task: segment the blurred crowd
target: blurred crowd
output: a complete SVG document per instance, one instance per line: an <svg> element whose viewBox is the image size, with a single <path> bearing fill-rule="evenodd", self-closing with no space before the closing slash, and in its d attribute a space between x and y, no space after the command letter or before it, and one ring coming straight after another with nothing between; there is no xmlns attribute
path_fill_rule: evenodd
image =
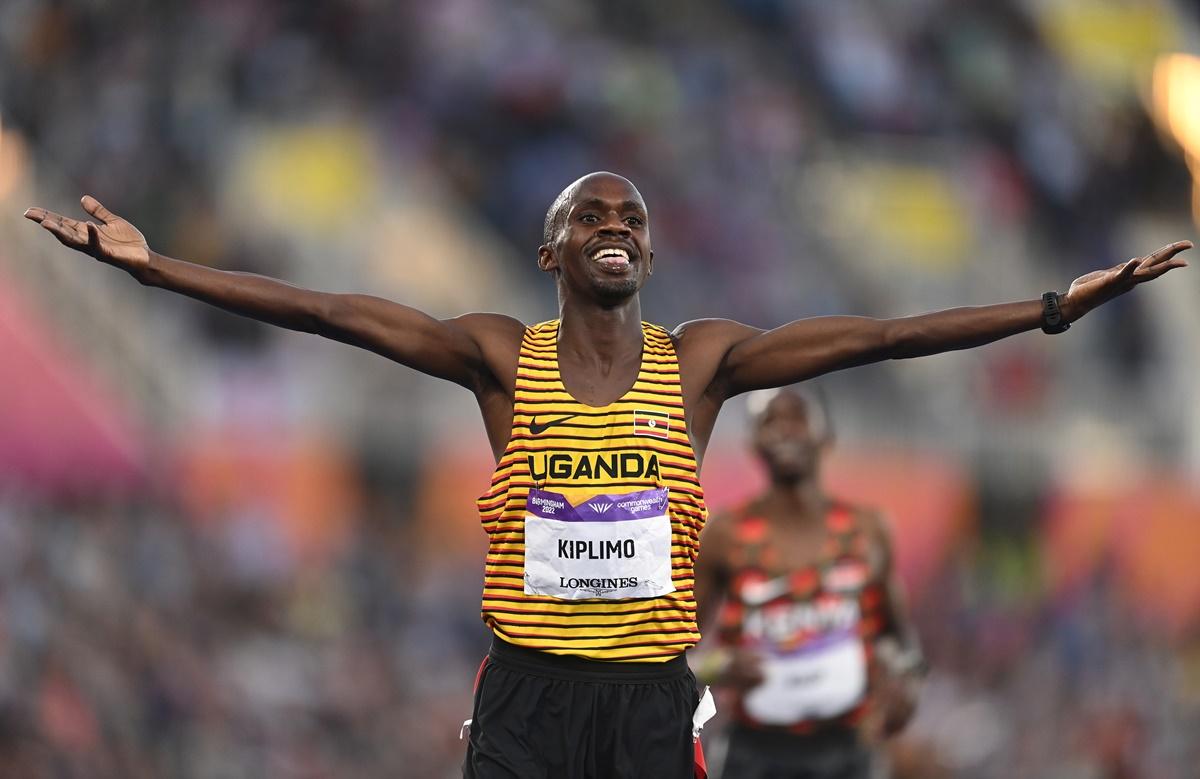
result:
<svg viewBox="0 0 1200 779"><path fill-rule="evenodd" d="M1040 259L1060 276L1124 259L1113 242L1126 214L1180 199L1188 173L1160 141L1136 93L1133 73L1143 74L1149 56L1182 34L1169 4L1119 3L1117 15L1095 3L1030 4L936 0L828 2L761 0L685 3L448 0L436 3L184 0L101 3L79 0L12 0L0 12L0 95L4 122L33 138L36 157L57 167L74 188L102 194L138 222L163 250L224 266L254 265L218 207L231 148L247 125L300 123L333 113L365 126L384 146L384 174L402 175L404 158L429 163L472 212L531 258L549 201L572 177L595 168L613 168L637 182L651 203L658 254L670 281L649 292L657 316L667 322L695 315L694 302L722 289L721 314L767 323L809 314L876 308L842 264L907 239L912 253L990 253L989 229L1033 234ZM844 202L897 187L914 203L883 201L867 236L833 229ZM1088 80L1086 38L1103 25L1112 58L1128 71ZM521 271L532 283L536 272L530 260ZM847 153L868 166L847 165Z"/></svg>
<svg viewBox="0 0 1200 779"><path fill-rule="evenodd" d="M652 208L657 272L645 295L647 316L666 324L719 315L762 326L821 313L902 314L1032 294L1121 259L1187 227L1189 172L1147 111L1143 93L1155 56L1182 43L1195 19L1192 7L1155 1L1064 0L1053 4L947 0L574 2L481 0L304 2L12 0L0 8L0 110L5 127L28 138L38 175L68 192L91 192L138 223L159 251L226 268L264 272L322 288L367 290L445 314L486 306L532 320L553 316L551 287L532 262L547 204L576 175L608 167L638 182ZM976 376L954 383L928 366L899 379L893 367L869 382L832 379L876 431L904 418L941 437L963 436L928 411L928 393L962 412L1009 418L1063 411L1059 379L1032 342L991 354ZM1159 320L1138 301L1124 301L1094 316L1087 335L1093 371L1071 389L1107 412L1129 398L1109 380L1119 375L1130 396L1172 378ZM211 351L278 346L275 332L156 295L157 311L170 310ZM1184 449L1168 411L1154 412L1152 433ZM436 218L413 208L432 199L447 206ZM479 228L481 241L460 247L457 237Z"/></svg>
<svg viewBox="0 0 1200 779"><path fill-rule="evenodd" d="M92 193L145 230L156 250L216 266L309 281L337 272L337 288L392 291L379 276L412 270L404 302L457 304L465 278L486 295L535 287L549 317L551 289L532 264L546 206L571 178L601 167L630 176L650 202L658 266L644 297L647 315L666 324L710 314L766 325L820 313L896 314L992 299L1043 280L1062 285L1079 272L1125 259L1130 236L1150 222L1187 225L1189 173L1152 123L1139 88L1154 55L1183 43L1195 22L1195 3L1074 0L1046 3L945 0L590 0L289 1L285 0L4 0L0 5L0 130L22 136L45 194ZM279 555L280 541L247 504L199 518L181 507L169 474L155 473L163 494L133 498L38 495L0 481L0 777L454 777L473 676L488 640L477 617L482 561L447 550L456 537L413 544L414 525L437 526L442 517L419 517L416 494L381 508L369 496L338 547L308 562ZM1200 761L1200 636L1156 632L1101 576L1066 602L1021 566L987 565L993 540L961 551L915 606L934 667L916 725L893 752L893 775L918 779L1030 776L1072 779L1190 779ZM1086 392L1123 392L1120 420L1142 431L1155 457L1172 458L1200 434L1172 404L1187 396L1176 384L1145 379L1183 339L1162 337L1130 301L1090 323L1089 361L1102 364L1059 398L1044 386L1058 361L1035 359L1039 345L995 350L978 376L937 374L914 390L888 371L830 380L850 437L870 437L882 423L971 437L970 419L997 405L1013 435L1060 430L1052 413ZM339 407L372 380L322 354L283 350L267 330L157 296L159 322L170 307L196 349L157 358L190 362L244 404L232 425L213 402L203 423L235 427L266 416L281 429L307 414L302 383L335 382ZM410 486L421 476L430 441L392 437L384 414L433 421L458 407L412 380L413 395L379 383L370 428L334 434L380 477ZM982 489L1026 499L1040 487L1013 482L1041 459L971 460ZM1039 549L1038 522L1004 514L1004 499L983 503L984 526L1012 526L1025 550ZM467 250L452 273L439 264L457 225L477 227L498 252ZM381 225L363 216L375 194L408 202L410 218ZM446 222L410 217L432 176ZM355 261L350 233L379 245L393 267ZM228 379L207 360L233 352L259 367ZM297 233L316 246L317 270L288 265ZM1118 441L1093 425L1079 446ZM339 127L331 134L279 131ZM479 483L450 485L471 496Z"/></svg>
<svg viewBox="0 0 1200 779"><path fill-rule="evenodd" d="M471 682L487 641L476 614L480 575L475 560L414 550L412 529L392 516L369 518L327 565L305 568L277 564L263 549L262 531L236 522L201 525L150 501L50 508L10 499L0 504L0 776L16 779L251 777L310 779L353 777L453 777L464 753L457 731L470 713ZM1166 641L1101 580L1079 597L1064 602L1036 584L1036 547L1003 543L962 549L915 609L932 668L916 722L891 750L890 775L902 779L987 779L1020 776L1072 779L1190 779L1200 757L1200 644Z"/></svg>
<svg viewBox="0 0 1200 779"><path fill-rule="evenodd" d="M383 528L368 524L324 566L304 569L278 564L261 527L234 522L202 526L152 502L46 507L9 498L0 503L0 776L16 779L183 777L446 777L461 759L460 725L470 714L471 682L488 643L477 617L480 577L473 566L465 572L446 558L425 564L415 556L411 537L393 516Z"/></svg>
<svg viewBox="0 0 1200 779"><path fill-rule="evenodd" d="M1075 0L1047 3L928 0L637 2L447 0L443 2L312 2L11 0L0 7L0 122L28 140L38 180L59 184L48 206L74 210L70 194L89 191L142 228L158 251L221 267L266 273L318 288L375 292L445 316L485 307L535 321L553 316L553 293L533 262L546 206L567 182L590 169L614 169L641 186L652 210L658 272L644 294L647 316L669 325L700 316L729 316L761 327L818 314L902 315L958 303L976 304L1064 286L1081 272L1113 264L1189 226L1189 172L1146 108L1146 86L1156 55L1182 45L1195 19L1191 8L1166 2ZM1089 407L1111 414L1131 396L1177 378L1162 316L1125 300L1090 319L1087 357L1058 355L1051 366L1033 342L989 353L964 381L932 368L881 368L867 381L832 379L872 430L912 436L919 430L964 447L978 444L930 411L927 399L1000 422L1066 410L1058 366L1070 365ZM265 351L280 344L278 332L158 296L144 305L182 323L196 349ZM1184 398L1172 397L1141 430L1182 452L1188 448L1172 415ZM170 348L156 359L165 366L179 359Z"/></svg>
<svg viewBox="0 0 1200 779"><path fill-rule="evenodd" d="M1123 597L1103 570L1077 597L1057 597L1037 583L1036 558L1046 552L1037 545L998 541L981 545L946 567L940 580L916 606L916 617L933 668L923 691L917 719L892 750L894 776L912 779L1034 777L1073 779L1164 779L1189 777L1200 763L1200 646L1195 639L1169 642L1145 620L1143 611Z"/></svg>

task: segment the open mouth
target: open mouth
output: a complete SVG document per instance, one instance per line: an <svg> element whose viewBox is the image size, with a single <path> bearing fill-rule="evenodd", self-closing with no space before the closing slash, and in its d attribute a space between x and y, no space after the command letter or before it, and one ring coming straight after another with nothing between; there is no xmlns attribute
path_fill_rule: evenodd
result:
<svg viewBox="0 0 1200 779"><path fill-rule="evenodd" d="M601 247L591 252L590 259L604 270L610 272L622 272L630 266L631 256L628 250L620 247Z"/></svg>

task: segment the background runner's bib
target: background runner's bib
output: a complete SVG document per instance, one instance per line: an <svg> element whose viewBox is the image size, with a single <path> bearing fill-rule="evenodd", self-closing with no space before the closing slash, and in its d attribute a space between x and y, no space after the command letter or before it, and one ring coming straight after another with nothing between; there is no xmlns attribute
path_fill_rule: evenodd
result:
<svg viewBox="0 0 1200 779"><path fill-rule="evenodd" d="M525 558L524 593L574 600L588 598L612 599L636 597L656 597L675 591L671 576L671 527L668 515L668 494L665 488L618 495L599 495L574 506L560 493L532 489L529 493L525 516Z"/></svg>
<svg viewBox="0 0 1200 779"><path fill-rule="evenodd" d="M768 725L788 725L808 719L831 719L854 709L863 699L867 683L867 664L862 642L856 628L832 633L810 642L797 651L788 655L768 654L763 657L764 682L747 693L743 700L744 711L758 722Z"/></svg>

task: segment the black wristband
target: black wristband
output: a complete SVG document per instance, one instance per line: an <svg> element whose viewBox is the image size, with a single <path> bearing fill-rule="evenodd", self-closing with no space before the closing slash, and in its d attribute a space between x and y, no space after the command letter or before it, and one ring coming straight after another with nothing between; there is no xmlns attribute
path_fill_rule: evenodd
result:
<svg viewBox="0 0 1200 779"><path fill-rule="evenodd" d="M1070 323L1066 322L1061 312L1061 295L1055 291L1050 291L1042 294L1042 331L1047 334L1056 334L1064 332L1070 328Z"/></svg>

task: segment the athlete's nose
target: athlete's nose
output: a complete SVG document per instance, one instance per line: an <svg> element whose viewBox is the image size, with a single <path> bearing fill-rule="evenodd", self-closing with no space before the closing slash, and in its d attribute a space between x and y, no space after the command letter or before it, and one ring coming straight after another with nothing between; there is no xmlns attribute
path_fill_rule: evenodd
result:
<svg viewBox="0 0 1200 779"><path fill-rule="evenodd" d="M616 212L611 212L597 231L603 234L627 237L631 234L631 230Z"/></svg>

